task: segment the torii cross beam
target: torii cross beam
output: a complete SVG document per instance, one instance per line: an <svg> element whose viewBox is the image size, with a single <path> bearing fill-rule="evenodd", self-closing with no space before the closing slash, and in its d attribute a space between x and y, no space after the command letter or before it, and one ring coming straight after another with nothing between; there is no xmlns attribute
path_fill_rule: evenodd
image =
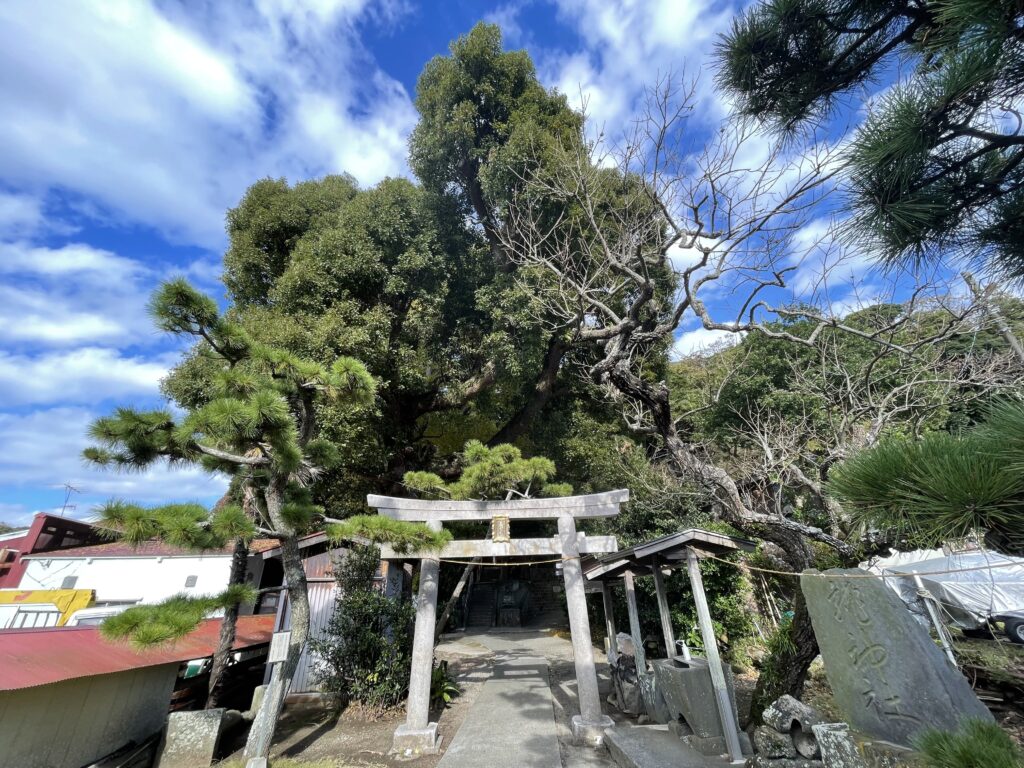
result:
<svg viewBox="0 0 1024 768"><path fill-rule="evenodd" d="M440 558L463 558L552 555L561 556L579 697L580 714L572 717L572 731L575 742L596 745L603 741L604 729L614 724L601 710L580 555L616 552L618 542L611 536L586 536L576 531L576 518L612 517L619 513L621 504L629 500L628 489L598 494L553 498L536 498L500 501L459 501L410 499L369 495L366 500L379 514L399 520L423 522L434 531L442 530L443 522L557 519L558 536L550 538L452 541L439 553L400 554L382 546L382 559L397 560L421 559L421 565L406 721L395 730L393 750L400 754L433 753L440 747L436 723L429 722L430 681L432 672Z"/></svg>

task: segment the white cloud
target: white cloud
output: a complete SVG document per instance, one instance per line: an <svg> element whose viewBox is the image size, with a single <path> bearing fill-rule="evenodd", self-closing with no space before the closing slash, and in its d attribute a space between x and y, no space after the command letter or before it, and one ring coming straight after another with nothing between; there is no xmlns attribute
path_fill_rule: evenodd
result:
<svg viewBox="0 0 1024 768"><path fill-rule="evenodd" d="M722 344L733 344L739 341L741 334L732 331L722 330L709 330L702 327L697 329L679 334L670 351L670 359L679 360L689 356L707 351Z"/></svg>
<svg viewBox="0 0 1024 768"><path fill-rule="evenodd" d="M79 243L70 243L59 248L35 246L22 242L0 243L0 274L27 273L64 278L74 275L79 279L108 280L120 281L131 277L142 270L141 265L132 260L118 256L108 251Z"/></svg>
<svg viewBox="0 0 1024 768"><path fill-rule="evenodd" d="M146 299L157 275L137 261L79 243L71 243L59 248L51 248L20 242L0 243L0 342L12 346L64 346L84 344L123 344L155 340L156 334L146 318Z"/></svg>
<svg viewBox="0 0 1024 768"><path fill-rule="evenodd" d="M47 3L0 3L0 97L5 105L4 121L0 121L0 176L20 187L64 189L85 197L100 212L120 220L152 225L176 240L217 248L224 242L223 214L255 179L265 176L302 178L350 170L365 184L404 171L405 138L415 118L408 94L369 61L359 42L356 22L369 16L385 23L401 12L401 3L363 1L303 3L265 0L254 6L219 4L157 7L153 2L55 0Z"/></svg>
<svg viewBox="0 0 1024 768"><path fill-rule="evenodd" d="M44 221L42 201L37 197L27 194L19 194L0 192L0 237L13 238L29 235L41 228ZM2 267L2 256L0 256L0 267Z"/></svg>
<svg viewBox="0 0 1024 768"><path fill-rule="evenodd" d="M166 374L174 358L151 359L125 356L113 349L94 347L34 355L21 355L0 351L0 401L8 408L20 406L62 403L94 403L110 398L142 397L151 398L159 394L159 382Z"/></svg>
<svg viewBox="0 0 1024 768"><path fill-rule="evenodd" d="M644 87L669 74L695 76L705 67L719 33L723 32L736 9L731 3L718 3L706 0L556 0L559 18L578 33L586 44L586 52L542 57L540 71L545 80L556 86L574 102L582 87L584 100L595 127L623 125L634 113ZM702 111L710 111L709 117L716 121L726 112L722 94L716 92L709 76L702 80L699 94Z"/></svg>
<svg viewBox="0 0 1024 768"><path fill-rule="evenodd" d="M24 415L0 414L0 445L4 446L5 460L0 465L0 486L18 487L55 488L67 482L80 492L72 499L78 506L75 516L86 517L90 504L112 497L119 497L144 503L190 500L213 500L223 492L227 487L226 477L211 475L197 468L170 469L162 465L140 473L124 474L88 466L81 458L81 451L89 444L85 432L96 415L87 409L62 407L38 411Z"/></svg>

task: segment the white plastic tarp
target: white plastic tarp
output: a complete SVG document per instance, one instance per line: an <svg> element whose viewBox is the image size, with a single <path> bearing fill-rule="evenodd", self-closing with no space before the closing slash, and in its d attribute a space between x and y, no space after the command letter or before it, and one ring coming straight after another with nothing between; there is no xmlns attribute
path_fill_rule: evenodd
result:
<svg viewBox="0 0 1024 768"><path fill-rule="evenodd" d="M862 568L885 577L885 581L916 614L924 613L913 575L919 575L925 588L936 600L946 618L965 628L978 628L991 617L1024 610L1024 558L1009 557L991 552L975 551L946 555L940 550L923 550L909 553L895 553L890 557L862 564Z"/></svg>

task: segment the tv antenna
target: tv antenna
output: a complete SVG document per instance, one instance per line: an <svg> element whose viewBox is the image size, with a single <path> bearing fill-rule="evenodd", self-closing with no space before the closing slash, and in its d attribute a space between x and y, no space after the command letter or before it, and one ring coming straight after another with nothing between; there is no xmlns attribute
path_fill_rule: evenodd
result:
<svg viewBox="0 0 1024 768"><path fill-rule="evenodd" d="M59 486L54 486L64 488L65 494L63 504L59 516L64 517L66 512L73 511L77 508L77 504L71 504L70 501L72 493L81 493L80 489L67 482Z"/></svg>

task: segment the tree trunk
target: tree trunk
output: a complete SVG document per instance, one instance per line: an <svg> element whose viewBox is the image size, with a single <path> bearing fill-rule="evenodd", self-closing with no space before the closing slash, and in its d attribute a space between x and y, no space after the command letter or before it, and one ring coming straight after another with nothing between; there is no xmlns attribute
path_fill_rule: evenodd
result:
<svg viewBox="0 0 1024 768"><path fill-rule="evenodd" d="M489 446L512 442L526 432L534 420L540 413L552 396L562 360L571 345L557 334L550 340L543 367L525 404L488 442Z"/></svg>
<svg viewBox="0 0 1024 768"><path fill-rule="evenodd" d="M798 584L794 601L794 615L792 621L779 631L785 631L788 637L786 642L776 643L772 652L765 662L760 674L751 705L751 716L755 722L760 722L763 711L780 696L787 694L799 699L802 694L809 668L819 652L818 645L802 593Z"/></svg>
<svg viewBox="0 0 1024 768"><path fill-rule="evenodd" d="M217 706L223 689L223 675L230 657L235 637L240 606L236 603L225 607L220 632L218 646L213 656L208 689L208 696L205 707L209 709ZM244 584L249 550L244 538L234 539L231 566L228 587Z"/></svg>
<svg viewBox="0 0 1024 768"><path fill-rule="evenodd" d="M744 533L775 543L781 548L789 565L798 573L813 564L813 551L809 542L815 540L830 546L844 561L854 557L854 548L837 537L818 528L778 515L750 509L742 498L734 478L724 469L704 458L679 435L672 415L668 389L664 383L653 383L636 376L629 368L629 361L624 359L606 368L606 376L619 391L644 403L651 415L657 431L677 470L682 477L702 484L714 490L720 509L720 517ZM794 617L788 628L789 642L779 644L766 662L755 695L752 712L757 719L766 705L784 693L797 697L801 694L809 667L818 653L818 646L798 584L794 604Z"/></svg>
<svg viewBox="0 0 1024 768"><path fill-rule="evenodd" d="M281 516L285 478L273 478L265 491L266 509L276 531L281 534L282 561L290 612L290 638L286 660L274 671L262 703L251 728L244 751L245 758L268 757L275 729L287 691L309 634L310 610L307 583L298 543L298 534Z"/></svg>

